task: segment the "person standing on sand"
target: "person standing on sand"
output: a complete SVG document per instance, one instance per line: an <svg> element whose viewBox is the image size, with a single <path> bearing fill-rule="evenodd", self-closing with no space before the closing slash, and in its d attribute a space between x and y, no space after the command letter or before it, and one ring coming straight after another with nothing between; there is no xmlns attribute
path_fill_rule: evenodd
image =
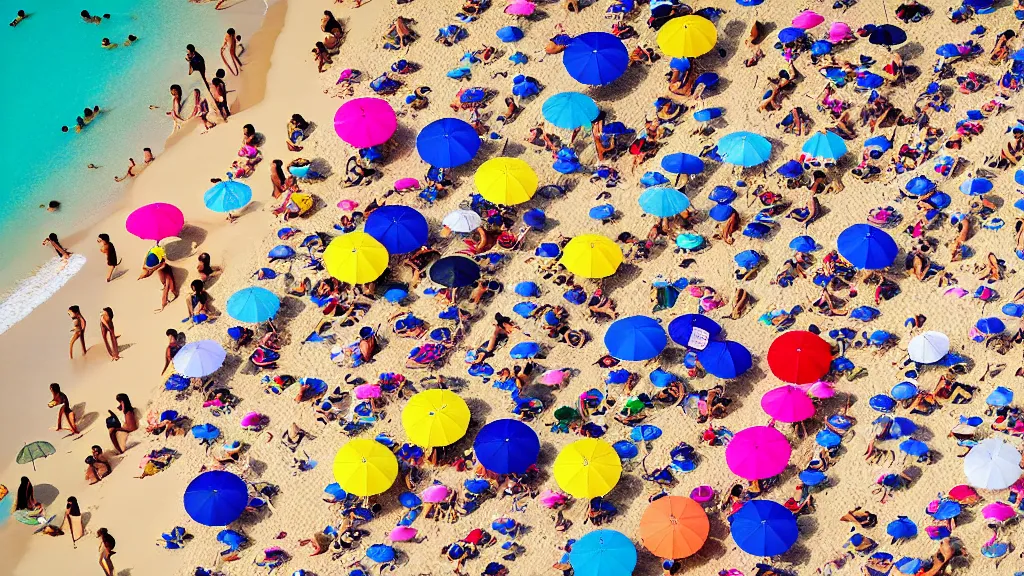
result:
<svg viewBox="0 0 1024 576"><path fill-rule="evenodd" d="M202 55L198 53L193 44L188 44L186 47L186 60L189 65L189 75L191 76L193 72L198 72L202 79L208 90L210 89L210 84L205 75L206 69L205 64L205 60Z"/></svg>
<svg viewBox="0 0 1024 576"><path fill-rule="evenodd" d="M110 240L109 235L103 233L98 235L97 241L100 247L100 252L105 255L107 266L108 264L108 273L106 277L106 282L111 282L113 274L120 262L117 257L116 249Z"/></svg>
<svg viewBox="0 0 1024 576"><path fill-rule="evenodd" d="M110 307L103 307L100 320L101 337L112 361L120 360L119 347L117 340L118 336L115 329L113 321L114 313Z"/></svg>
<svg viewBox="0 0 1024 576"><path fill-rule="evenodd" d="M182 103L182 90L180 86L176 84L170 86L170 93L172 96L172 101L171 110L165 114L171 117L174 125L173 128L173 132L180 128L185 119L181 117Z"/></svg>
<svg viewBox="0 0 1024 576"><path fill-rule="evenodd" d="M177 331L173 329L168 329L165 333L168 338L168 344L165 351L165 362L162 370L161 375L165 373L171 364L174 357L184 344L182 335Z"/></svg>
<svg viewBox="0 0 1024 576"><path fill-rule="evenodd" d="M216 124L208 119L208 115L210 111L208 101L202 95L200 90L197 88L193 90L194 102L194 106L190 118L198 116L202 120L204 127L203 134L211 128L216 126Z"/></svg>
<svg viewBox="0 0 1024 576"><path fill-rule="evenodd" d="M100 541L99 550L99 566L103 569L105 576L114 576L114 568L111 557L114 553L115 539L111 536L106 528L101 528L96 531L97 537Z"/></svg>
<svg viewBox="0 0 1024 576"><path fill-rule="evenodd" d="M227 101L227 97L228 91L222 78L215 78L212 83L211 93L215 102L216 107L223 120L226 122L231 113Z"/></svg>
<svg viewBox="0 0 1024 576"><path fill-rule="evenodd" d="M52 398L48 405L51 408L59 406L57 425L53 431L59 431L63 429L62 422L66 419L68 423L68 428L72 435L77 435L81 433L77 427L77 420L67 396L61 390L59 384L55 383L51 383L49 387Z"/></svg>
<svg viewBox="0 0 1024 576"><path fill-rule="evenodd" d="M85 319L81 314L79 306L73 305L68 308L68 313L72 320L73 325L71 330L72 334L69 345L69 353L71 360L73 357L74 345L76 341L80 342L82 349L82 353L84 356L87 352L84 334L87 323Z"/></svg>
<svg viewBox="0 0 1024 576"><path fill-rule="evenodd" d="M168 297L173 294L175 300L179 296L179 290L173 276L173 268L168 265L165 260L157 257L151 252L147 257L140 275L137 280L147 278L155 272L162 283L162 291L161 308L154 311L161 312L172 299Z"/></svg>
<svg viewBox="0 0 1024 576"><path fill-rule="evenodd" d="M239 59L236 33L234 28L228 28L221 48L221 53L222 59L230 72L235 76L239 74L242 68L242 64ZM229 58L225 57L225 49L231 57Z"/></svg>

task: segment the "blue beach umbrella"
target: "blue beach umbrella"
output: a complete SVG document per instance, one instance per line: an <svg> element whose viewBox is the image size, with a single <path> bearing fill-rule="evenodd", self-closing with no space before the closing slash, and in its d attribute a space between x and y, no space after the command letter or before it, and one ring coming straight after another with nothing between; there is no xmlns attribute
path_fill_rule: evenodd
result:
<svg viewBox="0 0 1024 576"><path fill-rule="evenodd" d="M702 235L689 233L677 235L676 244L679 248L686 250L691 250L699 248L704 245L705 241Z"/></svg>
<svg viewBox="0 0 1024 576"><path fill-rule="evenodd" d="M708 122L722 116L723 110L722 108L712 107L714 108L707 108L693 112L693 119L698 122Z"/></svg>
<svg viewBox="0 0 1024 576"><path fill-rule="evenodd" d="M1009 406L1013 401L1014 395L1013 391L1003 386L999 386L990 393L986 399L986 404L995 407L1000 407Z"/></svg>
<svg viewBox="0 0 1024 576"><path fill-rule="evenodd" d="M238 291L228 298L226 305L228 315L241 322L252 323L258 323L273 319L280 307L280 300L273 292L261 287L250 287Z"/></svg>
<svg viewBox="0 0 1024 576"><path fill-rule="evenodd" d="M248 204L252 198L252 189L246 184L234 181L229 175L229 180L219 182L204 193L204 205L209 209L215 212L224 213L240 209Z"/></svg>
<svg viewBox="0 0 1024 576"><path fill-rule="evenodd" d="M923 565L921 560L916 558L904 557L894 563L894 566L899 574L910 575L916 575Z"/></svg>
<svg viewBox="0 0 1024 576"><path fill-rule="evenodd" d="M694 175L703 172L705 166L702 159L691 154L679 152L667 155L661 159L661 167L668 172L676 174Z"/></svg>
<svg viewBox="0 0 1024 576"><path fill-rule="evenodd" d="M937 520L946 520L958 517L962 511L962 506L959 502L952 500L945 499L940 501L934 513L930 515Z"/></svg>
<svg viewBox="0 0 1024 576"><path fill-rule="evenodd" d="M653 187L647 189L640 195L638 202L641 208L648 214L661 218L671 217L679 214L690 208L690 202L687 196L675 188L665 187Z"/></svg>
<svg viewBox="0 0 1024 576"><path fill-rule="evenodd" d="M580 83L590 85L604 85L615 81L626 71L629 61L629 53L622 41L611 33L603 32L587 32L573 38L563 53L563 65L570 76Z"/></svg>
<svg viewBox="0 0 1024 576"><path fill-rule="evenodd" d="M914 383L907 381L896 384L891 390L890 395L893 399L900 401L908 400L916 396L918 392L918 388Z"/></svg>
<svg viewBox="0 0 1024 576"><path fill-rule="evenodd" d="M893 411L896 405L894 399L884 394L878 394L869 398L869 406L876 411L883 413L888 413Z"/></svg>
<svg viewBox="0 0 1024 576"><path fill-rule="evenodd" d="M797 178L803 174L804 169L801 163L795 160L789 160L777 169L776 172L785 178L790 179Z"/></svg>
<svg viewBox="0 0 1024 576"><path fill-rule="evenodd" d="M248 504L248 486L246 482L233 473L220 470L213 470L202 473L190 482L184 493L184 507L189 516L195 521L206 526L225 526L236 520L242 513Z"/></svg>
<svg viewBox="0 0 1024 576"><path fill-rule="evenodd" d="M634 443L624 440L613 443L612 447L622 460L628 460L639 455L639 448Z"/></svg>
<svg viewBox="0 0 1024 576"><path fill-rule="evenodd" d="M926 443L915 439L906 439L899 444L899 449L906 454L917 457L922 457L928 454L930 450Z"/></svg>
<svg viewBox="0 0 1024 576"><path fill-rule="evenodd" d="M830 131L824 131L817 133L810 137L806 143L802 146L801 151L811 157L835 160L844 155L847 151L847 147L845 141L838 135Z"/></svg>
<svg viewBox="0 0 1024 576"><path fill-rule="evenodd" d="M889 24L883 24L872 27L868 39L871 44L880 45L890 47L904 43L907 39L906 33L899 27Z"/></svg>
<svg viewBox="0 0 1024 576"><path fill-rule="evenodd" d="M828 479L825 474L818 470L807 469L800 472L798 476L800 482L807 486L813 487L820 485Z"/></svg>
<svg viewBox="0 0 1024 576"><path fill-rule="evenodd" d="M745 250L734 256L734 260L738 266L749 270L754 268L761 262L762 258L761 254L753 250Z"/></svg>
<svg viewBox="0 0 1024 576"><path fill-rule="evenodd" d="M884 84L884 78L877 74L870 72L862 72L857 74L857 78L856 83L859 88L866 89L877 89Z"/></svg>
<svg viewBox="0 0 1024 576"><path fill-rule="evenodd" d="M537 435L530 426L514 419L500 419L487 424L480 429L474 442L474 451L478 461L487 470L498 474L523 473L532 465L536 463L540 450L540 443Z"/></svg>
<svg viewBox="0 0 1024 576"><path fill-rule="evenodd" d="M536 357L540 350L540 346L538 343L530 341L526 341L516 344L510 351L510 357L514 359L527 359Z"/></svg>
<svg viewBox="0 0 1024 576"><path fill-rule="evenodd" d="M631 429L630 436L631 440L638 442L645 441L652 441L662 436L662 430L656 426L644 424L635 426Z"/></svg>
<svg viewBox="0 0 1024 576"><path fill-rule="evenodd" d="M1017 169L1014 174L1014 181L1019 185L1024 186L1024 169Z"/></svg>
<svg viewBox="0 0 1024 576"><path fill-rule="evenodd" d="M727 186L718 185L714 187L708 197L711 201L721 204L730 203L736 199L737 195L733 189Z"/></svg>
<svg viewBox="0 0 1024 576"><path fill-rule="evenodd" d="M697 357L704 369L710 374L719 378L726 379L736 378L746 372L752 365L752 358L749 351L739 343L731 341L712 341L704 349L697 352Z"/></svg>
<svg viewBox="0 0 1024 576"><path fill-rule="evenodd" d="M743 167L753 167L768 161L771 155L771 143L762 136L749 132L735 132L721 138L717 145L719 154L725 162Z"/></svg>
<svg viewBox="0 0 1024 576"><path fill-rule="evenodd" d="M1006 327L1002 320L997 317L988 317L977 320L976 328L983 333L990 335L999 334L1005 331Z"/></svg>
<svg viewBox="0 0 1024 576"><path fill-rule="evenodd" d="M543 103L542 113L545 120L556 127L570 130L589 125L598 117L600 111L593 99L586 95L578 92L563 92L550 97Z"/></svg>
<svg viewBox="0 0 1024 576"><path fill-rule="evenodd" d="M796 519L792 513L782 505L770 500L750 500L742 505L738 511L729 519L731 525L730 529L732 537L740 549L754 556L773 556L782 554L789 550L798 538L798 529Z"/></svg>
<svg viewBox="0 0 1024 576"><path fill-rule="evenodd" d="M588 212L588 216L592 219L604 221L613 218L616 210L612 204L603 204L591 208Z"/></svg>
<svg viewBox="0 0 1024 576"><path fill-rule="evenodd" d="M422 501L420 497L414 493L408 492L403 492L399 497L399 501L402 506L408 509L412 509L422 505Z"/></svg>
<svg viewBox="0 0 1024 576"><path fill-rule="evenodd" d="M518 41L524 37L523 31L518 26L506 26L496 30L496 35L502 42L509 43Z"/></svg>
<svg viewBox="0 0 1024 576"><path fill-rule="evenodd" d="M680 58L679 57L675 57L670 60L670 69L675 70L682 72L688 71L691 67L691 63L689 58L684 57Z"/></svg>
<svg viewBox="0 0 1024 576"><path fill-rule="evenodd" d="M918 529L916 525L912 520L905 516L899 516L889 523L886 528L886 533L893 538L894 543L896 540L912 538L918 534Z"/></svg>
<svg viewBox="0 0 1024 576"><path fill-rule="evenodd" d="M715 321L702 314L685 314L675 318L669 323L668 332L671 339L681 346L692 347L697 340L714 339L721 333L722 329ZM698 338L694 338L696 331Z"/></svg>
<svg viewBox="0 0 1024 576"><path fill-rule="evenodd" d="M855 267L864 270L875 270L887 268L893 264L899 250L895 242L885 231L867 224L854 224L842 232L837 239L838 252Z"/></svg>
<svg viewBox="0 0 1024 576"><path fill-rule="evenodd" d="M969 178L960 185L959 190L964 194L973 196L982 195L992 190L994 186L990 180L983 178Z"/></svg>
<svg viewBox="0 0 1024 576"><path fill-rule="evenodd" d="M892 148L892 141L887 137L883 135L877 135L879 136L874 136L865 140L864 147L867 150L872 150L876 155L871 156L876 158Z"/></svg>
<svg viewBox="0 0 1024 576"><path fill-rule="evenodd" d="M523 214L523 222L528 226L535 229L540 229L544 227L546 222L546 216L544 211L539 208L533 208Z"/></svg>
<svg viewBox="0 0 1024 576"><path fill-rule="evenodd" d="M609 326L604 337L604 342L611 356L620 360L631 361L639 361L646 360L656 357L666 347L668 339L664 329L655 319L646 316L638 315L618 319Z"/></svg>
<svg viewBox="0 0 1024 576"><path fill-rule="evenodd" d="M377 563L384 563L393 561L396 556L394 548L384 544L375 544L368 547L366 551L366 557Z"/></svg>
<svg viewBox="0 0 1024 576"><path fill-rule="evenodd" d="M757 6L762 4L766 0L736 0L737 4L743 7L752 7Z"/></svg>
<svg viewBox="0 0 1024 576"><path fill-rule="evenodd" d="M814 56L821 56L826 55L832 52L833 47L832 43L826 40L817 40L812 44L811 49L811 54Z"/></svg>
<svg viewBox="0 0 1024 576"><path fill-rule="evenodd" d="M838 447L841 443L841 436L831 430L826 429L818 432L815 437L816 444L827 449L832 449Z"/></svg>
<svg viewBox="0 0 1024 576"><path fill-rule="evenodd" d="M958 47L954 44L948 43L939 46L936 50L937 55L943 58L951 58L961 56Z"/></svg>
<svg viewBox="0 0 1024 576"><path fill-rule="evenodd" d="M781 43L786 44L793 42L802 38L806 35L806 31L803 29L795 27L788 27L780 30L778 34L778 38Z"/></svg>
<svg viewBox="0 0 1024 576"><path fill-rule="evenodd" d="M924 195L936 188L936 184L925 176L917 176L908 181L905 187L907 192L913 195Z"/></svg>
<svg viewBox="0 0 1024 576"><path fill-rule="evenodd" d="M730 219L736 211L733 207L727 204L718 204L709 210L709 217L716 222L724 222Z"/></svg>
<svg viewBox="0 0 1024 576"><path fill-rule="evenodd" d="M620 532L606 529L599 529L586 534L575 543L569 553L569 562L576 576L627 576L633 573L637 560L636 548L630 539Z"/></svg>
<svg viewBox="0 0 1024 576"><path fill-rule="evenodd" d="M476 131L468 122L455 118L443 118L430 123L421 130L417 136L416 143L417 150L422 160L433 166L441 168L452 168L466 163L473 159L480 147L480 139Z"/></svg>
<svg viewBox="0 0 1024 576"><path fill-rule="evenodd" d="M210 375L221 367L226 357L226 352L220 344L213 340L201 340L185 344L173 357L173 365L176 373L189 378L200 378Z"/></svg>
<svg viewBox="0 0 1024 576"><path fill-rule="evenodd" d="M428 224L423 215L411 207L399 205L386 205L373 210L366 220L364 231L382 244L390 255L401 254L412 252L425 245L429 234Z"/></svg>
<svg viewBox="0 0 1024 576"><path fill-rule="evenodd" d="M454 288L468 286L480 278L480 268L473 260L463 256L447 256L436 261L430 268L429 275L431 280L443 286Z"/></svg>
<svg viewBox="0 0 1024 576"><path fill-rule="evenodd" d="M817 250L818 246L816 241L812 237L804 235L796 237L789 243L789 248L797 252L808 253Z"/></svg>
<svg viewBox="0 0 1024 576"><path fill-rule="evenodd" d="M212 424L205 423L199 425L193 426L190 431L194 438L210 442L217 439L221 433L220 429Z"/></svg>

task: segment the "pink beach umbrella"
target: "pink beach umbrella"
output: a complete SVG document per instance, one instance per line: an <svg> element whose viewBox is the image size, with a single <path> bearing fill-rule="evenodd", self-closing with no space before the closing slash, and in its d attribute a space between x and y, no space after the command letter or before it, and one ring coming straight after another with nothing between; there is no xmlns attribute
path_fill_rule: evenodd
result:
<svg viewBox="0 0 1024 576"><path fill-rule="evenodd" d="M438 503L444 501L448 496L450 492L449 488L442 484L435 484L425 489L421 494L421 497L424 502L431 503Z"/></svg>
<svg viewBox="0 0 1024 576"><path fill-rule="evenodd" d="M817 26L824 22L824 17L811 10L805 10L797 15L792 21L793 26L806 30L808 30Z"/></svg>
<svg viewBox="0 0 1024 576"><path fill-rule="evenodd" d="M540 382L542 384L550 386L559 386L564 382L568 375L568 373L564 370L559 369L557 370L547 370L541 375Z"/></svg>
<svg viewBox="0 0 1024 576"><path fill-rule="evenodd" d="M801 422L814 416L815 412L814 404L804 391L794 386L787 385L779 387L769 391L762 396L761 406L765 413L777 421L787 423Z"/></svg>
<svg viewBox="0 0 1024 576"><path fill-rule="evenodd" d="M539 498L542 505L550 509L564 504L568 501L566 495L559 492L553 491L550 489L546 489L541 493Z"/></svg>
<svg viewBox="0 0 1024 576"><path fill-rule="evenodd" d="M365 384L356 387L354 391L356 398L360 400L378 398L381 396L381 389L379 385L373 384Z"/></svg>
<svg viewBox="0 0 1024 576"><path fill-rule="evenodd" d="M357 98L345 102L336 112L334 122L336 132L343 141L357 148L365 148L382 144L390 139L397 127L397 121L394 110L387 101L376 98Z"/></svg>
<svg viewBox="0 0 1024 576"><path fill-rule="evenodd" d="M262 427L265 417L261 414L257 412L248 412L240 419L240 427L248 429Z"/></svg>
<svg viewBox="0 0 1024 576"><path fill-rule="evenodd" d="M948 492L947 497L960 503L969 505L976 503L980 498L978 492L972 487L965 485L957 485Z"/></svg>
<svg viewBox="0 0 1024 576"><path fill-rule="evenodd" d="M337 207L342 210L351 212L356 209L359 205L358 201L353 200L349 199L344 199L338 202Z"/></svg>
<svg viewBox="0 0 1024 576"><path fill-rule="evenodd" d="M418 190L420 187L418 180L414 178L402 178L394 182L394 187L396 191L401 192L412 190Z"/></svg>
<svg viewBox="0 0 1024 576"><path fill-rule="evenodd" d="M982 515L987 520L1002 523L1016 517L1016 512L1012 506L1004 502L994 502L985 506L982 510Z"/></svg>
<svg viewBox="0 0 1024 576"><path fill-rule="evenodd" d="M163 203L154 203L138 208L129 215L126 221L126 228L128 232L144 240L153 240L158 242L166 238L179 236L184 224L184 216L180 209L171 204Z"/></svg>
<svg viewBox="0 0 1024 576"><path fill-rule="evenodd" d="M748 480L758 480L772 477L781 473L788 464L792 449L786 437L774 428L766 426L757 426L742 430L736 434L726 447L726 458L729 469L736 475Z"/></svg>
<svg viewBox="0 0 1024 576"><path fill-rule="evenodd" d="M833 383L825 381L818 381L801 387L801 389L805 391L806 394L812 398L821 399L825 399L834 397L836 393Z"/></svg>
<svg viewBox="0 0 1024 576"><path fill-rule="evenodd" d="M527 0L517 0L505 7L504 13L517 16L530 16L535 12L536 8L535 4Z"/></svg>
<svg viewBox="0 0 1024 576"><path fill-rule="evenodd" d="M841 22L833 22L829 29L828 38L831 43L835 44L849 40L853 38L852 30L848 24Z"/></svg>
<svg viewBox="0 0 1024 576"><path fill-rule="evenodd" d="M415 528L404 526L398 526L390 531L389 538L394 542L403 542L411 540L415 538L418 532Z"/></svg>

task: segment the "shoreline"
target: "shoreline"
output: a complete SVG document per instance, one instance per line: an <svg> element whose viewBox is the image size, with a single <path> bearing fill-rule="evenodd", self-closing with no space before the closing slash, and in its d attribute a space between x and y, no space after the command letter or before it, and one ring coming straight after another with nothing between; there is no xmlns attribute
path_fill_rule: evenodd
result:
<svg viewBox="0 0 1024 576"><path fill-rule="evenodd" d="M19 476L29 473L50 515L63 513L63 500L69 495L79 495L86 518L86 541L80 543L93 562L93 541L101 503L111 517L124 514L122 497L134 492L141 497L131 509L153 509L148 493L174 477L148 479L144 490L117 490L117 484L140 481L130 477L141 453L127 452L127 459L113 466L126 468L95 487L83 487L81 457L72 456L94 444L109 446L102 420L93 407L111 403L114 390L98 391L111 377L110 364L96 333L94 307L110 305L119 313L116 324L124 342L130 345L121 362L140 366L140 372L155 374L153 379L140 378L135 382L118 382L118 390L128 393L142 412L157 390L154 365L164 342L163 329L139 333L153 327L146 306L154 302L155 281L134 283L139 261L152 243L132 237L124 229L124 218L133 208L151 201L154 190L173 193L157 180L190 149L212 139L236 141L243 122L264 99L277 37L283 29L289 1L274 1L246 46L245 69L236 81L232 116L204 135L197 133L198 118L165 140L163 152L132 181L104 218L61 236L66 248L87 258L85 265L59 290L1 336L7 344L0 356L13 363L11 345L25 344L25 350L15 355L25 358L41 352L29 342L46 343L53 334L55 320L61 327L56 331L63 335L62 309L70 301L94 303L86 313L89 323L89 352L80 366L78 357L70 364L61 357L59 369L43 377L48 381L59 381L78 407L84 399L89 412L79 415L84 434L76 438L61 438L41 424L51 424L51 413L36 411L35 391L26 412L36 412L27 418L7 414L0 426L5 438L0 441L0 452L15 455L20 444L14 439L27 431L14 420L28 421L42 428L32 433L57 447L57 455L36 463L37 472L12 463L0 472L0 482L13 489ZM0 529L0 553L13 574L38 573L39 565L28 567L51 545L65 543L33 536L31 529L10 518ZM211 229L201 243L204 250L224 244L223 237L239 229L255 229L259 222L258 214L230 228L218 220L207 226L201 188L186 200L167 197L161 200L177 203L187 215L200 216L200 224ZM93 240L100 231L110 233L122 260L121 277L108 284L103 282L106 268ZM129 525L110 523L110 530L129 546L134 536L150 541L159 531L141 535L129 535ZM178 323L171 318L183 304L174 301L163 313L167 326ZM160 515L167 518L180 503L175 499L165 499ZM64 568L74 574L86 559L77 555ZM45 385L26 375L25 383L44 392ZM119 547L119 566L134 556ZM229 251L225 250L217 265L230 267ZM172 260L175 267L190 265L194 258ZM54 354L66 349L59 334ZM176 573L170 557L163 573ZM131 311L129 307L142 301L147 303ZM145 558L140 542L138 558ZM88 393L75 384L93 388ZM0 505L12 505L8 497ZM44 563L47 572L56 567ZM238 259L250 257L242 252Z"/></svg>

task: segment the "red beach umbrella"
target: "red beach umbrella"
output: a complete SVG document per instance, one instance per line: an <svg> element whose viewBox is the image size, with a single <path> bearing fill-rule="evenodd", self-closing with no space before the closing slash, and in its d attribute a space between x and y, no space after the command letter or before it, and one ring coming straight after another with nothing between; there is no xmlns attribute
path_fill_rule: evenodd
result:
<svg viewBox="0 0 1024 576"><path fill-rule="evenodd" d="M766 357L772 373L782 381L793 384L806 384L815 382L828 373L832 359L831 346L816 334L806 331L791 331L785 333L773 341Z"/></svg>

